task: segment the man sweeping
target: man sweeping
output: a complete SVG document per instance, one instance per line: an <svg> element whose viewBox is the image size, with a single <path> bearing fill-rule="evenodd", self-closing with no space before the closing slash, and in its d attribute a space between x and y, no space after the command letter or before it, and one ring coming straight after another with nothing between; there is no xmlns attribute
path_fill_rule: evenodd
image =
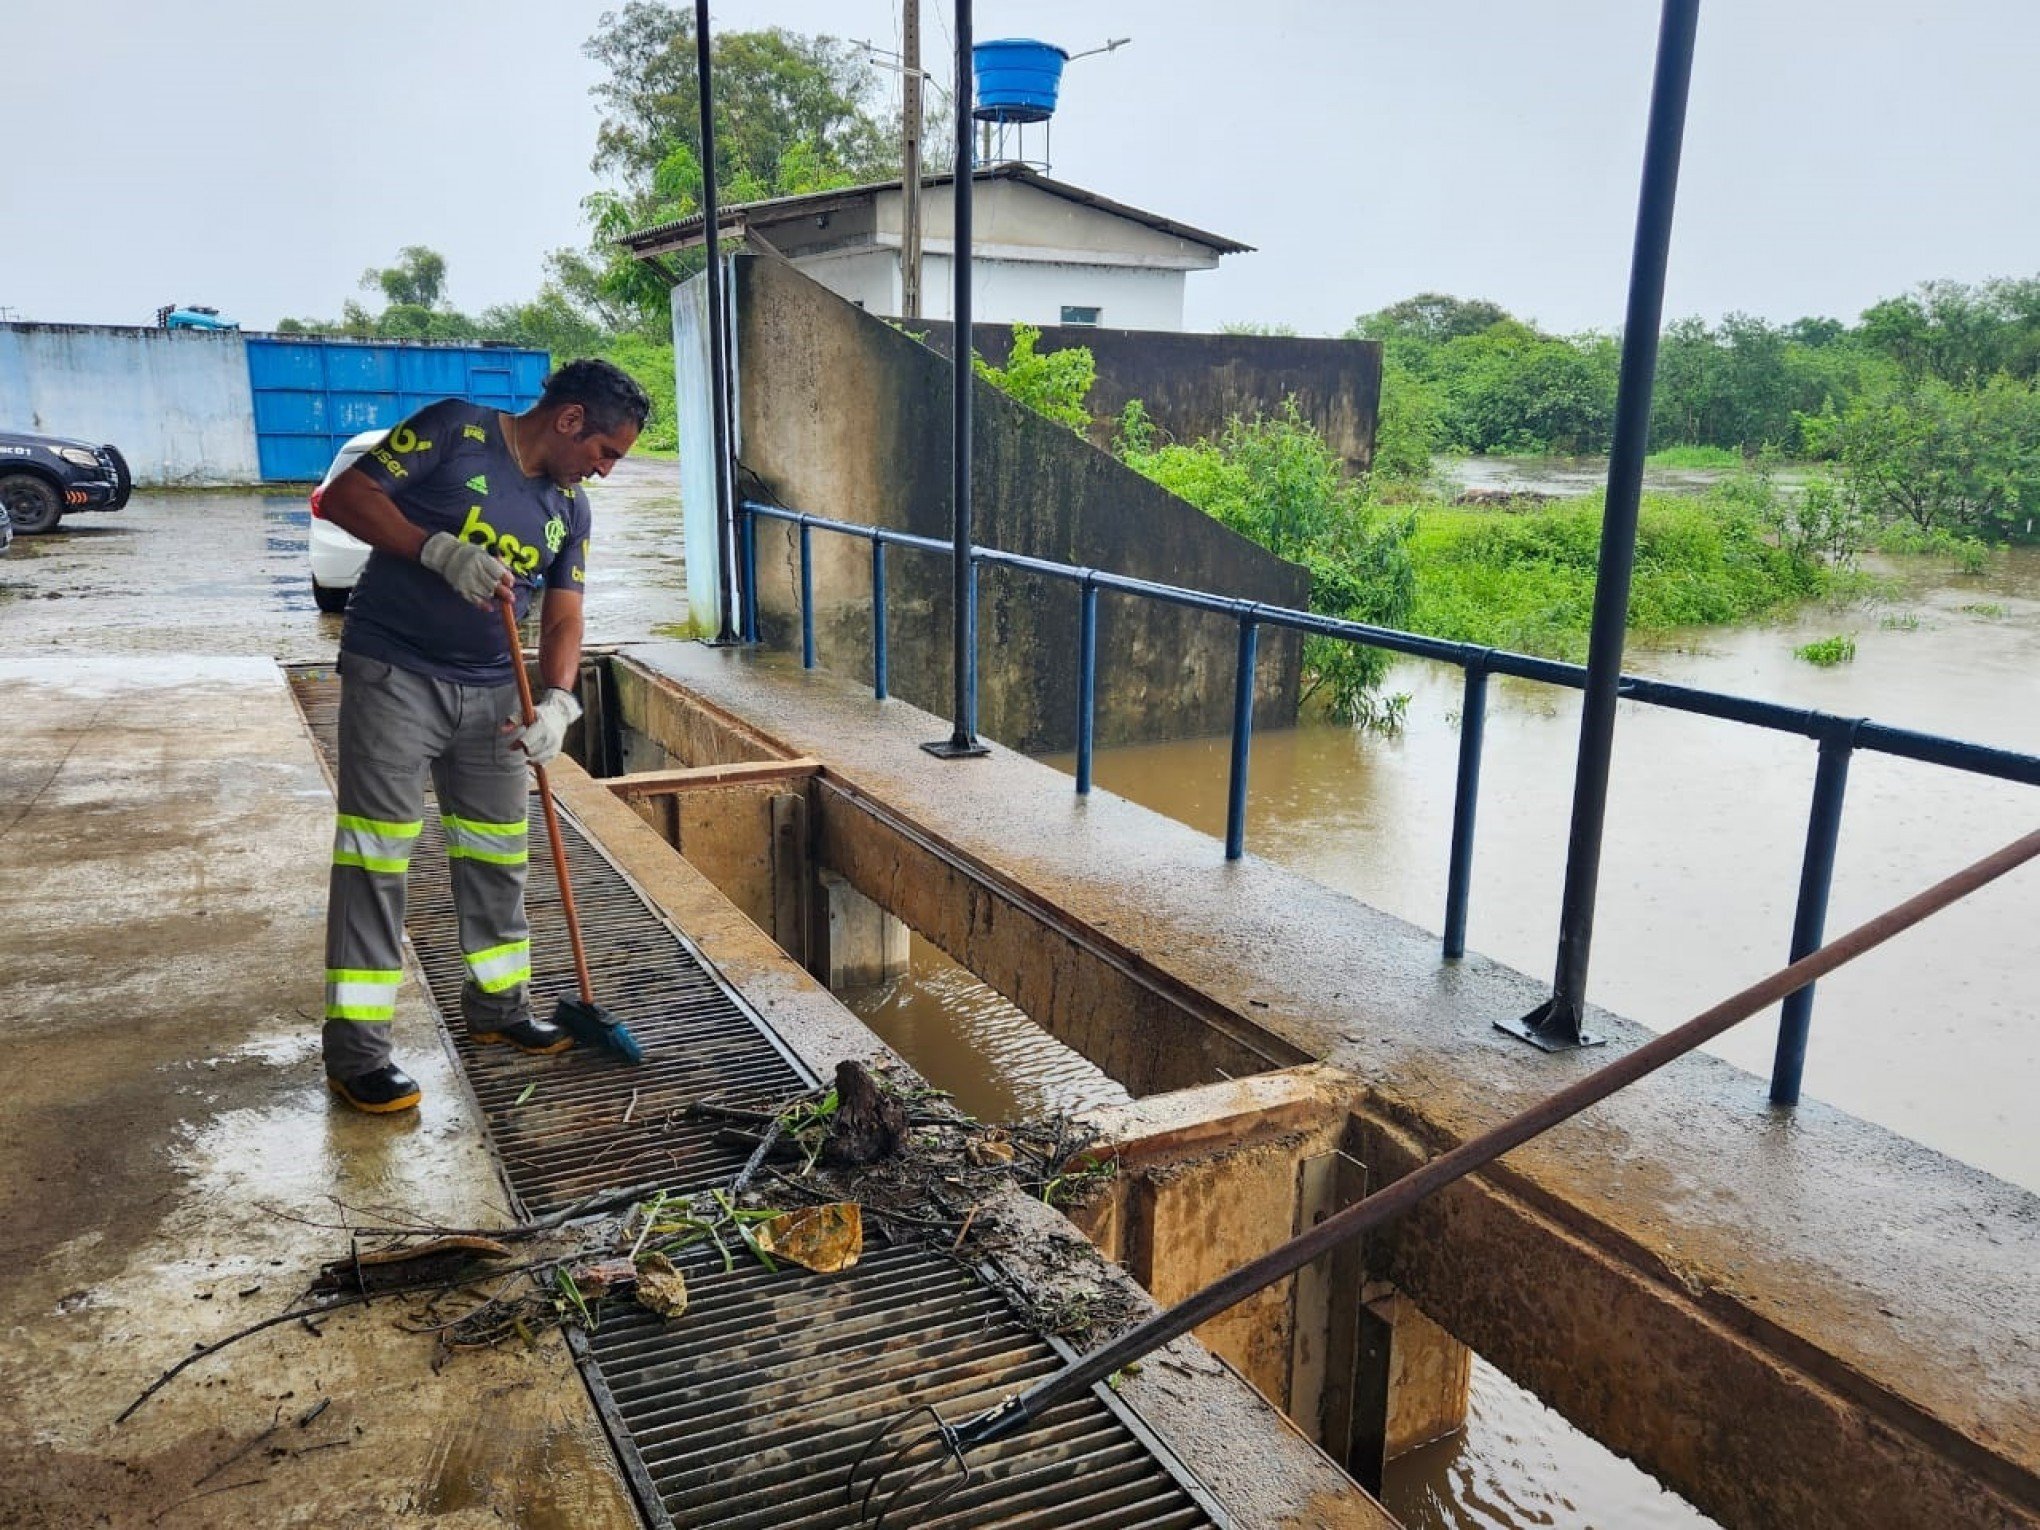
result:
<svg viewBox="0 0 2040 1530"><path fill-rule="evenodd" d="M581 481L606 474L632 447L649 413L649 398L629 375L602 360L579 360L550 376L538 404L517 416L451 399L431 405L400 425L325 491L321 513L373 549L347 607L339 657L338 812L328 906L323 1047L328 1085L347 1105L378 1114L416 1108L421 1090L393 1059L390 1033L401 976L406 877L423 816L425 774L430 771L444 833L465 968L461 1009L470 1040L542 1055L564 1051L574 1038L531 1011L530 946L525 910L528 766L552 760L581 708L573 693L580 658L590 509ZM542 586L539 669L545 692L524 726L498 604L508 594L521 618Z"/></svg>

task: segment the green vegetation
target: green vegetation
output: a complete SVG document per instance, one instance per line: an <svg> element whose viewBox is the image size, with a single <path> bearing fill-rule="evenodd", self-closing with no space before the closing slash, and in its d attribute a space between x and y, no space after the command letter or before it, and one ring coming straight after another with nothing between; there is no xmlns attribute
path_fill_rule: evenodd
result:
<svg viewBox="0 0 2040 1530"><path fill-rule="evenodd" d="M1116 450L1128 465L1265 548L1310 569L1310 608L1323 614L1385 626L1407 627L1416 587L1408 545L1414 522L1369 501L1365 485L1343 477L1338 459L1299 413L1292 398L1277 415L1232 420L1217 441L1160 445L1143 408L1131 402L1121 420ZM1309 638L1303 648L1310 695L1322 690L1334 718L1391 730L1400 724L1401 704L1375 695L1387 667L1387 654L1334 640Z"/></svg>
<svg viewBox="0 0 2040 1530"><path fill-rule="evenodd" d="M1036 350L1041 330L1028 324L1015 324L1005 367L994 367L973 351L973 373L1019 402L1083 435L1092 420L1086 402L1096 377L1093 353L1086 347L1070 347L1043 355Z"/></svg>
<svg viewBox="0 0 2040 1530"><path fill-rule="evenodd" d="M2008 608L2000 602L1977 602L1963 605L1960 609L1964 613L1988 619L2002 618L2007 614Z"/></svg>
<svg viewBox="0 0 2040 1530"><path fill-rule="evenodd" d="M1138 400L1126 406L1113 447L1125 463L1252 541L1310 570L1312 611L1487 645L1574 659L1584 658L1598 564L1602 509L1600 497L1500 510L1456 508L1431 500L1391 508L1387 500L1407 500L1429 463L1426 452L1396 453L1419 427L1412 415L1385 415L1373 474L1352 481L1291 399L1274 415L1232 420L1216 441L1164 443ZM1808 598L1851 593L1858 587L1852 564L1862 543L1862 521L1831 480L1816 475L1797 495L1782 492L1762 458L1701 496L1647 495L1642 507L1631 602L1631 627L1650 631L1740 622ZM1310 639L1303 654L1310 689L1337 719L1391 732L1400 726L1407 697L1380 695L1387 655L1329 639ZM1008 367L977 364L980 375L1035 409L1082 431L1094 372L1089 351L1037 354L1038 331L1017 325Z"/></svg>
<svg viewBox="0 0 2040 1530"><path fill-rule="evenodd" d="M1646 460L1650 466L1673 469L1733 469L1741 466L1744 459L1739 450L1709 445L1684 445L1669 447L1651 452Z"/></svg>
<svg viewBox="0 0 2040 1530"><path fill-rule="evenodd" d="M1856 655L1856 644L1852 636L1836 635L1802 645L1794 649L1795 657L1820 667L1829 667L1853 661Z"/></svg>
<svg viewBox="0 0 2040 1530"><path fill-rule="evenodd" d="M1866 310L1854 327L1825 317L1779 325L1733 313L1713 327L1694 317L1673 322L1661 335L1651 426L1658 465L1720 468L1767 450L1833 464L1835 492L1847 516L1872 527L1901 523L1990 543L2040 537L2040 278L1983 283L1932 282ZM1383 435L1406 477L1413 450L1572 455L1608 450L1620 349L1607 334L1550 335L1487 302L1427 292L1355 320L1348 336L1380 340L1384 350Z"/></svg>
<svg viewBox="0 0 2040 1530"><path fill-rule="evenodd" d="M672 450L677 444L668 278L617 247L624 232L700 213L702 180L692 7L632 0L604 15L582 51L607 72L592 91L603 113L592 168L609 180L583 201L589 244L552 250L539 291L529 300L467 314L449 304L445 258L425 246L405 246L392 266L367 271L361 285L384 299L380 312L349 299L337 319L285 318L280 332L439 342L493 341L545 349L557 362L599 355L629 370L654 398L654 413L640 442L651 450ZM715 36L718 191L723 205L822 190L898 174L899 144L884 97L887 82L852 44L770 28L759 31L719 31ZM932 172L948 164L950 124L938 100L926 116L924 160ZM682 276L701 268L699 251L672 260Z"/></svg>
<svg viewBox="0 0 2040 1530"><path fill-rule="evenodd" d="M1887 614L1881 618L1879 624L1880 630L1893 631L1918 631L1922 625L1921 620L1916 613L1907 612Z"/></svg>
<svg viewBox="0 0 2040 1530"><path fill-rule="evenodd" d="M1580 661L1585 656L1598 558L1603 504L1597 496L1517 512L1439 508L1421 511L1410 550L1417 574L1412 624L1420 631L1459 640ZM1779 512L1775 490L1738 483L1701 498L1646 494L1641 509L1630 609L1631 629L1652 630L1739 622L1829 591L1835 574L1812 551L1781 546L1775 528Z"/></svg>

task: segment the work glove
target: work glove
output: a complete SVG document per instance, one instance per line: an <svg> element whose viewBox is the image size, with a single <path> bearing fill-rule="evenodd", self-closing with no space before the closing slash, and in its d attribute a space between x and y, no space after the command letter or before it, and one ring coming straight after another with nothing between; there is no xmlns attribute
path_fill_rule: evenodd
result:
<svg viewBox="0 0 2040 1530"><path fill-rule="evenodd" d="M479 544L460 539L448 532L438 532L428 537L420 551L420 562L436 573L463 598L480 607L491 607L497 599L501 582L508 573L507 566Z"/></svg>
<svg viewBox="0 0 2040 1530"><path fill-rule="evenodd" d="M555 758L560 752L567 727L582 715L582 707L572 692L558 688L548 688L534 709L535 717L531 723L518 726L513 718L511 725L517 728L512 742L524 750L533 765L543 765Z"/></svg>

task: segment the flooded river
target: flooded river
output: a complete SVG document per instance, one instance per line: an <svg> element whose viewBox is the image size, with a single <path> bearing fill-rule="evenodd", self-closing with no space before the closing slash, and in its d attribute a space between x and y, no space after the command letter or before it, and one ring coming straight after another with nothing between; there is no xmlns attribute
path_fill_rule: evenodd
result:
<svg viewBox="0 0 2040 1530"><path fill-rule="evenodd" d="M1786 961L1816 753L1811 741L1625 703L1618 722L1590 986L1595 1002L1664 1030ZM2040 1092L2040 931L2033 918L2040 873L2028 867L1820 983L1806 1073L1805 1091L2026 1187L2040 1191L2040 1134L2031 1105ZM1984 575L1955 577L1939 564L1885 571L1907 582L1902 598L1875 606L1809 607L1776 624L1679 634L1654 647L1633 647L1626 667L1636 673L2040 754L2040 548L1997 553ZM1408 661L1387 682L1411 695L1407 731L1391 741L1326 726L1264 732L1253 740L1247 849L1430 929L1441 927L1462 688L1457 669ZM1578 693L1524 682L1491 681L1468 945L1539 977L1552 970L1579 716ZM1831 933L1853 925L2040 822L2034 790L1861 752L1852 765L1829 918ZM1209 739L1102 752L1097 783L1217 836L1224 826L1228 740ZM1759 1016L1712 1046L1721 1056L1768 1075L1776 1019ZM1794 647L1837 632L1855 635L1856 660L1824 670L1793 657Z"/></svg>

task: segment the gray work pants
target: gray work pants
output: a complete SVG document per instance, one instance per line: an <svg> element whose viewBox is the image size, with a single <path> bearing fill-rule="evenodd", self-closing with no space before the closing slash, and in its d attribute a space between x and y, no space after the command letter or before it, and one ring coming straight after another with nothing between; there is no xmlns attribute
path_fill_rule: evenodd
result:
<svg viewBox="0 0 2040 1530"><path fill-rule="evenodd" d="M430 769L445 836L465 970L462 1015L471 1032L485 1032L529 1016L530 944L523 899L528 857L527 808L530 773L525 757L500 731L517 707L515 685L468 687L343 652L338 742L338 809L327 921L324 1056L328 1075L348 1081L389 1064L396 992L401 981L406 877L423 816L425 772Z"/></svg>

